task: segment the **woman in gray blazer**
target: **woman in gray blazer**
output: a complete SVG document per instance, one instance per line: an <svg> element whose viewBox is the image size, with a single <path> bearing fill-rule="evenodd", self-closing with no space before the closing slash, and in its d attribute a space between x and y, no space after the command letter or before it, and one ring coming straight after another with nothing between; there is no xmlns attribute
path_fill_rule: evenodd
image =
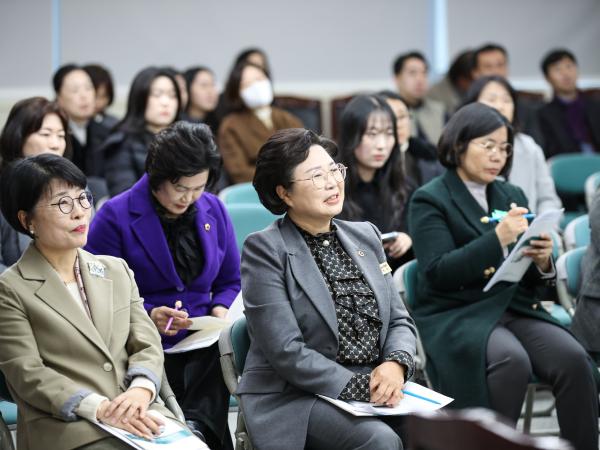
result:
<svg viewBox="0 0 600 450"><path fill-rule="evenodd" d="M252 441L258 449L387 449L402 449L398 420L352 416L316 396L369 401L393 406L401 401L403 384L414 372L415 328L395 289L377 229L371 223L334 220L343 207L345 167L334 162L335 144L305 129L286 129L275 133L259 151L253 183L263 204L273 213L286 215L263 231L249 236L244 246L242 258L242 289L251 343L238 391Z"/></svg>

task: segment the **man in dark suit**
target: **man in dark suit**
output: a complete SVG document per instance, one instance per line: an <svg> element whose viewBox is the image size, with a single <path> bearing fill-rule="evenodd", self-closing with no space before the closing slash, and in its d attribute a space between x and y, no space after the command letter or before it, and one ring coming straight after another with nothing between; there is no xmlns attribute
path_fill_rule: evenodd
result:
<svg viewBox="0 0 600 450"><path fill-rule="evenodd" d="M544 58L541 64L542 70L546 79L553 89L553 100L542 108L539 112L539 119L543 140L543 147L547 158L562 153L600 153L600 103L585 97L577 88L578 68L575 56L569 51L565 49L556 49L549 52Z"/></svg>

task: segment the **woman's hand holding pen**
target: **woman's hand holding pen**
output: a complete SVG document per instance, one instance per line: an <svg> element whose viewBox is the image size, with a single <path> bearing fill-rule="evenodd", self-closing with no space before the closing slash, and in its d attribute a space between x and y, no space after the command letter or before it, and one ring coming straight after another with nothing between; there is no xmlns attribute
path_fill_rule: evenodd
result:
<svg viewBox="0 0 600 450"><path fill-rule="evenodd" d="M495 231L502 247L506 247L511 244L517 241L519 235L526 231L528 227L528 220L522 216L529 211L523 207L513 207L508 212L504 218L499 223L496 227Z"/></svg>
<svg viewBox="0 0 600 450"><path fill-rule="evenodd" d="M179 330L188 328L192 325L192 321L188 317L188 313L185 311L172 308L165 306L161 306L152 309L150 315L151 320L152 320L161 334L168 336L176 335ZM171 318L173 319L168 330L166 328L168 323Z"/></svg>
<svg viewBox="0 0 600 450"><path fill-rule="evenodd" d="M371 372L370 383L370 403L384 404L388 406L395 407L403 397L402 388L404 387L405 367L394 361L386 361L378 366Z"/></svg>
<svg viewBox="0 0 600 450"><path fill-rule="evenodd" d="M389 256L393 258L398 258L405 254L412 246L412 240L408 234L400 232L398 237L393 241L384 245L384 249L388 252Z"/></svg>
<svg viewBox="0 0 600 450"><path fill-rule="evenodd" d="M523 255L531 257L533 261L539 268L543 272L548 272L551 268L551 259L553 244L551 236L546 233L541 233L538 239L530 239L529 246L523 250Z"/></svg>

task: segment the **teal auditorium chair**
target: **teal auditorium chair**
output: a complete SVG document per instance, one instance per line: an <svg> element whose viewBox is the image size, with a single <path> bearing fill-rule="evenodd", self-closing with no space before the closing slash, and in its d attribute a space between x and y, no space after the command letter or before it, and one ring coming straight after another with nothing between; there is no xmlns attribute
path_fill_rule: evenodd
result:
<svg viewBox="0 0 600 450"><path fill-rule="evenodd" d="M16 430L17 416L17 409L16 404L12 402L12 398L7 388L4 376L2 372L0 372L0 450L14 450L14 446L12 438L11 431Z"/></svg>
<svg viewBox="0 0 600 450"><path fill-rule="evenodd" d="M568 251L577 248L589 245L591 238L591 231L589 223L589 217L587 213L574 219L565 226L563 237L565 245L565 249Z"/></svg>
<svg viewBox="0 0 600 450"><path fill-rule="evenodd" d="M241 183L227 187L220 192L218 196L222 202L226 205L241 203L242 204L255 204L260 205L260 203L258 195L251 182L247 183Z"/></svg>
<svg viewBox="0 0 600 450"><path fill-rule="evenodd" d="M565 253L556 261L557 279L557 288L559 300L561 304L568 311L571 316L574 314L575 300L579 292L581 281L581 266L583 257L588 247L579 247Z"/></svg>
<svg viewBox="0 0 600 450"><path fill-rule="evenodd" d="M579 199L571 209L565 212L561 227L564 228L568 222L581 215L587 212L585 201L585 184L588 177L593 174L600 171L600 156L595 155L573 154L560 154L551 158L547 161L549 166L551 175L554 181L557 192L562 199Z"/></svg>
<svg viewBox="0 0 600 450"><path fill-rule="evenodd" d="M232 221L235 233L237 245L240 252L247 236L254 232L262 230L275 221L279 216L274 215L260 204L246 204L236 203L234 204L226 204L226 208Z"/></svg>
<svg viewBox="0 0 600 450"><path fill-rule="evenodd" d="M600 172L595 172L586 179L584 186L586 204L588 211L591 207L592 202L594 196L598 190L600 186Z"/></svg>
<svg viewBox="0 0 600 450"><path fill-rule="evenodd" d="M247 330L246 318L242 317L221 332L219 339L220 362L225 383L231 395L235 397L239 405L239 399L236 394L237 387L244 368L247 353L249 348L250 342L249 336ZM238 410L237 424L235 434L235 450L252 450L253 448L245 423L241 404Z"/></svg>

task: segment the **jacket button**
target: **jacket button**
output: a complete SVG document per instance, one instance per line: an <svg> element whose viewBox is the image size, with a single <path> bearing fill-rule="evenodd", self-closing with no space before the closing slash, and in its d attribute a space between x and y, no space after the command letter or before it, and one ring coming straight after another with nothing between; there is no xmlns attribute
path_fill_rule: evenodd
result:
<svg viewBox="0 0 600 450"><path fill-rule="evenodd" d="M176 290L179 292L183 292L184 291L184 287L181 286L177 286Z"/></svg>
<svg viewBox="0 0 600 450"><path fill-rule="evenodd" d="M536 303L532 305L532 309L537 310L538 306L538 304Z"/></svg>
<svg viewBox="0 0 600 450"><path fill-rule="evenodd" d="M113 368L112 364L108 362L107 362L103 364L103 370L107 371L105 372L110 372Z"/></svg>
<svg viewBox="0 0 600 450"><path fill-rule="evenodd" d="M489 277L491 273L489 269L485 269L484 272L483 271L485 277Z"/></svg>
<svg viewBox="0 0 600 450"><path fill-rule="evenodd" d="M489 269L490 273L491 274L495 273L495 269L494 267L490 267Z"/></svg>

